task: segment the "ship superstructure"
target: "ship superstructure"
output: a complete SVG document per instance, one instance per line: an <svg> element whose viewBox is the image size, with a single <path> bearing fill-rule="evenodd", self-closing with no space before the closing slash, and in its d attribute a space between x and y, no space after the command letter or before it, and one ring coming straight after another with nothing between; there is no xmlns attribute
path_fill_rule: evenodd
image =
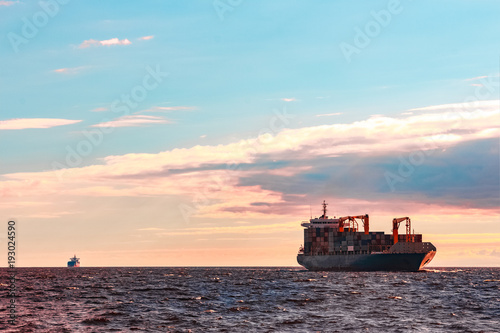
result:
<svg viewBox="0 0 500 333"><path fill-rule="evenodd" d="M69 259L68 264L67 262L67 267L80 267L80 258L77 258L75 254L74 257Z"/></svg>
<svg viewBox="0 0 500 333"><path fill-rule="evenodd" d="M411 221L409 217L393 218L393 235L382 232L369 232L369 214L329 218L327 214L327 203L323 200L323 215L318 218L312 218L308 221L301 224L304 228L304 246L300 249L297 257L298 263L310 270L349 270L366 271L377 270L400 271L417 271L421 269L431 261L436 253L436 249L430 242L422 242L422 235L411 233ZM403 221L407 227L405 235L398 235L399 226ZM359 224L363 224L363 231L359 231Z"/></svg>

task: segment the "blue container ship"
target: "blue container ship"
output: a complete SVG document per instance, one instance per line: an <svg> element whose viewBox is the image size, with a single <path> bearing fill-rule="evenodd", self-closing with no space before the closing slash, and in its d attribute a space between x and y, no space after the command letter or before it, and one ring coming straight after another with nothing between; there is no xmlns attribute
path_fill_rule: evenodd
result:
<svg viewBox="0 0 500 333"><path fill-rule="evenodd" d="M304 228L304 246L300 248L297 258L298 263L309 270L316 271L418 271L423 269L434 257L436 253L436 248L431 242L422 242L422 235L411 233L411 221L409 217L393 218L393 235L382 232L369 232L369 215L346 216L337 218L328 218L327 213L327 203L323 201L323 215L318 218L312 218L308 221L301 224ZM406 235L398 235L398 228L403 221L406 226ZM363 223L364 231L358 231L358 221Z"/></svg>

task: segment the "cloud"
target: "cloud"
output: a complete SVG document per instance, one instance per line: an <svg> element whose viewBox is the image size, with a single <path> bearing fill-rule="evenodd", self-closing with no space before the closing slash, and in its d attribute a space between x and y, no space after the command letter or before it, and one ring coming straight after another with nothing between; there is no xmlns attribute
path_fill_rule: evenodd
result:
<svg viewBox="0 0 500 333"><path fill-rule="evenodd" d="M266 134L255 138L217 145L199 145L189 148L178 148L157 153L134 153L103 158L100 164L58 171L19 173L3 175L4 181L0 183L0 195L7 197L37 195L46 197L53 195L100 197L146 197L175 196L196 206L195 215L210 218L289 216L304 208L304 195L316 197L338 193L336 203L362 207L371 202L388 207L395 204L400 209L405 198L411 193L411 202L408 209L416 209L418 202L439 202L454 208L463 207L464 211L473 207L495 207L493 193L498 193L498 149L487 143L498 138L497 121L500 111L492 106L488 108L472 109L457 113L452 106L437 113L428 113L395 118L382 116L351 123L326 125L283 130L275 135ZM397 174L403 159L407 160L421 156L425 159L412 174L399 184L397 193L391 193L384 177L386 170ZM166 118L136 115L123 117L93 126L137 126L154 123L166 123ZM357 199L355 203L347 204L345 197ZM255 205L264 202L270 205Z"/></svg>
<svg viewBox="0 0 500 333"><path fill-rule="evenodd" d="M9 130L32 129L36 129L49 128L58 126L69 125L77 123L83 121L81 120L55 119L53 118L20 118L18 119L13 119L0 121L0 130Z"/></svg>
<svg viewBox="0 0 500 333"><path fill-rule="evenodd" d="M483 79L489 77L486 75L482 76L479 76L471 78L465 79L465 81L473 81Z"/></svg>
<svg viewBox="0 0 500 333"><path fill-rule="evenodd" d="M106 157L105 162L112 169L120 165L127 166L122 170L128 170L127 175L175 168L193 168L213 164L232 164L253 163L263 156L271 156L275 159L307 161L312 158L359 154L366 154L370 155L402 152L417 149L444 149L462 142L479 139L495 138L498 131L495 124L500 111L498 109L467 111L461 114L449 111L437 114L425 114L399 118L378 117L347 124L324 125L294 129L284 129L276 135L265 134L258 137L226 144L199 146L176 149L153 154L130 154ZM95 125L93 127L108 126L133 126L152 123L165 123L169 121L161 117L140 115L122 117L115 120Z"/></svg>
<svg viewBox="0 0 500 333"><path fill-rule="evenodd" d="M276 176L293 177L299 174L310 170L314 167L310 166L291 166L289 167L285 167L274 169L268 170L266 173L270 175Z"/></svg>
<svg viewBox="0 0 500 333"><path fill-rule="evenodd" d="M465 79L463 80L466 81L474 81L481 80L487 78L492 78L499 77L500 75L500 73L495 73L497 74L484 75L471 78Z"/></svg>
<svg viewBox="0 0 500 333"><path fill-rule="evenodd" d="M17 3L19 3L19 1L6 1L2 0L1 2L0 0L0 6L9 6L13 5Z"/></svg>
<svg viewBox="0 0 500 333"><path fill-rule="evenodd" d="M156 106L151 108L142 110L135 113L139 113L158 112L166 112L184 110L194 110L195 108L196 107L186 106L180 106L164 107Z"/></svg>
<svg viewBox="0 0 500 333"><path fill-rule="evenodd" d="M106 107L98 107L96 108L95 108L89 111L94 112L102 112L110 110Z"/></svg>
<svg viewBox="0 0 500 333"><path fill-rule="evenodd" d="M478 101L466 103L457 103L437 105L418 108L411 109L407 111L441 111L445 110L452 111L462 111L466 112L480 109L489 110L494 109L498 109L500 104L500 100L485 100L483 101Z"/></svg>
<svg viewBox="0 0 500 333"><path fill-rule="evenodd" d="M261 185L263 189L286 194L305 194L309 195L329 189L341 189L343 196L354 198L388 199L409 194L420 195L419 200L438 200L444 204L454 204L466 207L497 207L500 203L498 192L500 187L498 153L498 141L492 138L485 140L476 140L464 142L444 150L421 151L417 149L399 153L386 152L380 155L356 154L348 154L332 157L319 157L301 161L290 161L288 166L274 170L265 170L257 169L248 171L240 179L240 186L250 186ZM394 192L386 179L387 174L399 179L393 183Z"/></svg>
<svg viewBox="0 0 500 333"><path fill-rule="evenodd" d="M82 48L87 48L93 46L102 46L123 45L130 45L131 43L128 39L124 39L120 40L117 38L111 38L113 39L99 41L97 40L89 39L91 40L86 40L79 45L79 48L84 49Z"/></svg>
<svg viewBox="0 0 500 333"><path fill-rule="evenodd" d="M154 36L152 35L148 35L150 36L144 36L139 38L139 40L150 40L154 38Z"/></svg>
<svg viewBox="0 0 500 333"><path fill-rule="evenodd" d="M129 116L124 116L111 121L104 122L90 126L93 127L131 127L148 125L155 124L166 124L171 122L163 117L142 115L127 115Z"/></svg>
<svg viewBox="0 0 500 333"><path fill-rule="evenodd" d="M336 113L320 114L316 115L316 117L332 116L336 116L344 114L340 112L338 112Z"/></svg>
<svg viewBox="0 0 500 333"><path fill-rule="evenodd" d="M295 98L281 98L282 101L289 102L297 101L297 99Z"/></svg>
<svg viewBox="0 0 500 333"><path fill-rule="evenodd" d="M61 68L53 70L53 72L61 74L65 74L72 75L77 74L86 68L88 67L86 66L79 66L81 67L65 68Z"/></svg>
<svg viewBox="0 0 500 333"><path fill-rule="evenodd" d="M497 130L495 126L499 111L494 109L486 110L466 111L461 115L454 112L444 112L440 114L425 114L400 118L378 117L347 124L324 125L294 129L284 129L275 136L266 134L259 137L216 146L195 146L191 148L176 149L155 154L132 154L106 157L108 164L122 164L133 165L130 174L143 170L157 169L162 170L163 165L178 168L196 167L212 163L254 163L260 155L273 155L282 159L306 160L323 156L338 156L342 154L377 153L383 154L388 152L407 151L411 149L426 149L445 148L458 142L495 137ZM135 125L143 123L165 123L165 119L161 117L138 115L122 117L114 121L96 125L94 127L113 125Z"/></svg>

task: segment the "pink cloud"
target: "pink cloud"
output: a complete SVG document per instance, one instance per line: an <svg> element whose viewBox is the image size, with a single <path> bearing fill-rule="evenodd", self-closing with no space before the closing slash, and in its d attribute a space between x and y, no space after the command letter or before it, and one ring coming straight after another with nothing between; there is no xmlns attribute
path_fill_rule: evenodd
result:
<svg viewBox="0 0 500 333"><path fill-rule="evenodd" d="M69 68L62 68L54 70L54 72L59 73L67 73L69 70Z"/></svg>
<svg viewBox="0 0 500 333"><path fill-rule="evenodd" d="M150 40L154 38L154 36L152 35L148 35L150 36L144 36L139 38L139 40Z"/></svg>
<svg viewBox="0 0 500 333"><path fill-rule="evenodd" d="M287 102L291 102L296 101L296 98L281 98L281 100Z"/></svg>
<svg viewBox="0 0 500 333"><path fill-rule="evenodd" d="M93 109L92 108L91 112L101 112L108 111L108 108L104 107L98 107Z"/></svg>
<svg viewBox="0 0 500 333"><path fill-rule="evenodd" d="M9 6L13 5L17 3L19 3L19 1L0 1L0 6Z"/></svg>
<svg viewBox="0 0 500 333"><path fill-rule="evenodd" d="M147 125L156 124L162 124L171 123L170 121L162 117L142 115L131 115L127 116L124 116L111 121L109 121L93 125L90 127L131 127Z"/></svg>
<svg viewBox="0 0 500 333"><path fill-rule="evenodd" d="M465 81L473 81L483 79L489 77L486 75L482 76L479 76L471 78L465 79Z"/></svg>
<svg viewBox="0 0 500 333"><path fill-rule="evenodd" d="M53 70L53 72L61 74L69 74L69 75L78 73L82 70L86 68L85 66L81 66L79 67L65 68L61 68Z"/></svg>
<svg viewBox="0 0 500 333"><path fill-rule="evenodd" d="M91 40L86 40L79 45L79 48L87 48L93 46L102 46L123 45L130 45L131 43L128 39L124 39L120 40L117 38L111 38L113 39L99 41L97 40L89 39Z"/></svg>
<svg viewBox="0 0 500 333"><path fill-rule="evenodd" d="M19 119L12 119L8 120L0 121L0 130L11 130L30 129L34 129L49 128L59 126L74 124L83 121L81 120L55 119L51 118L21 118Z"/></svg>
<svg viewBox="0 0 500 333"><path fill-rule="evenodd" d="M289 177L293 176L302 172L308 171L312 169L312 166L304 166L300 167L286 167L277 169L269 170L266 171L266 174L268 174L280 176Z"/></svg>
<svg viewBox="0 0 500 333"><path fill-rule="evenodd" d="M195 108L196 107L186 106L180 106L164 107L156 106L151 108L143 110L142 110L136 113L156 112L165 112L183 110L194 110Z"/></svg>
<svg viewBox="0 0 500 333"><path fill-rule="evenodd" d="M432 113L400 118L378 117L352 123L327 125L282 130L274 136L261 137L217 145L199 145L189 148L178 148L157 153L136 153L105 157L100 164L68 169L63 173L64 182L59 182L59 172L55 171L3 175L7 181L0 182L0 195L11 197L18 195L58 195L99 197L122 196L138 197L147 196L177 196L185 198L187 202L200 202L199 194L203 193L206 197L195 213L197 217L224 217L239 216L262 217L270 214L285 215L275 208L284 203L282 193L253 185L245 186L240 183L241 178L263 171L238 169L238 165L251 163L266 155L284 157L297 161L305 161L324 156L330 156L396 153L421 148L426 150L426 143L431 150L437 146L444 149L458 143L483 138L496 138L500 134L495 124L500 114L498 109L464 111L460 115L452 109L441 113ZM384 202L339 199L334 200L337 207L366 207L367 212L392 212L395 206L416 216L417 220L433 221L428 212L445 215L450 213L464 215L473 211L465 208L458 213L457 207L444 208L442 204L431 208L412 202L405 206L403 201L395 203L394 199ZM137 115L123 117L93 126L120 127L167 123L168 119L152 116ZM285 167L266 171L272 176L289 176L309 170L310 166L296 167ZM211 170L198 167L222 164L235 167ZM272 213L270 207L254 205L257 201L273 204ZM455 134L446 132L451 128L458 130ZM390 221L394 216L385 216L384 220ZM168 170L185 170L178 173ZM346 209L346 214L351 214L350 209Z"/></svg>

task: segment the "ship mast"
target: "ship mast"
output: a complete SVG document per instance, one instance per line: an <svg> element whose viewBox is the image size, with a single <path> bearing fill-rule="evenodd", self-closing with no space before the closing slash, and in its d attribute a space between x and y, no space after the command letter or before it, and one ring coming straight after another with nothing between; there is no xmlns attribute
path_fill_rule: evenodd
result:
<svg viewBox="0 0 500 333"><path fill-rule="evenodd" d="M322 206L323 204L323 214L322 218L326 219L327 217L326 212L327 214L327 210L326 206L328 205L324 199Z"/></svg>

